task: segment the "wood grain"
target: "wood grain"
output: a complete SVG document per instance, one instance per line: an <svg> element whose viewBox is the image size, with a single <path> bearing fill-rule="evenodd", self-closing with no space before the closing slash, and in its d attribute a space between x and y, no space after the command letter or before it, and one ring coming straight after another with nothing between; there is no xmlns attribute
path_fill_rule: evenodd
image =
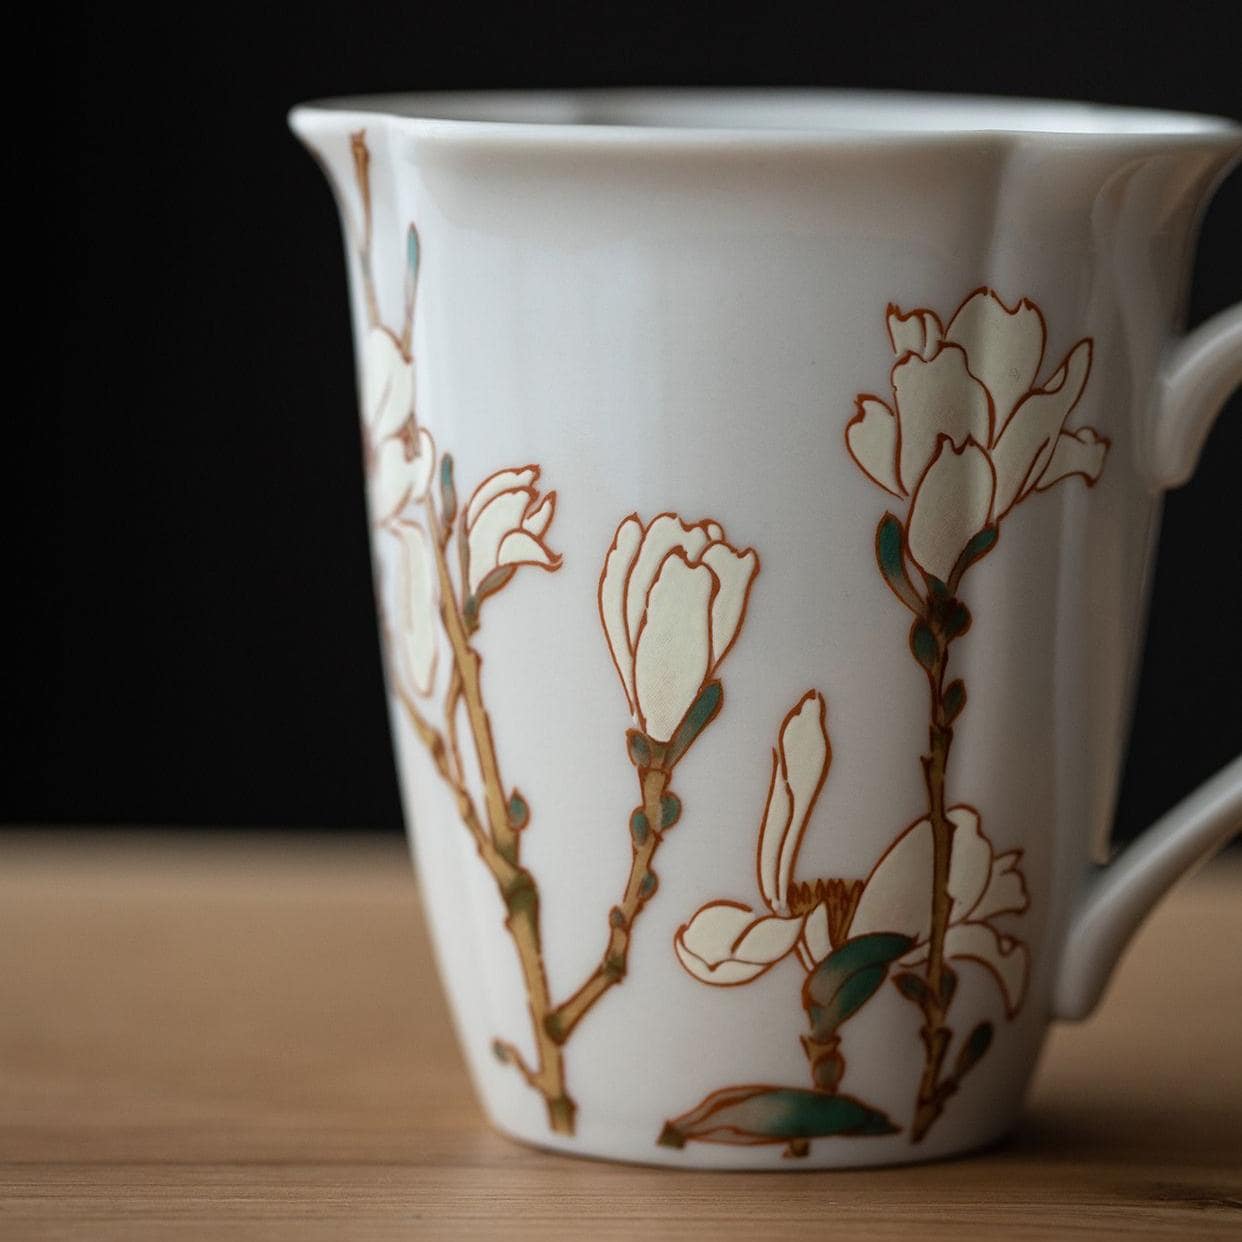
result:
<svg viewBox="0 0 1242 1242"><path fill-rule="evenodd" d="M1055 1033L1023 1126L1005 1145L973 1158L926 1167L849 1173L713 1174L622 1167L546 1155L491 1134L476 1109L437 988L420 986L433 972L406 857L398 841L368 837L334 842L296 835L235 838L9 835L0 841L0 1237L8 1240L359 1239L902 1238L1242 1238L1242 864L1223 859L1175 892L1140 935L1097 1019Z"/></svg>

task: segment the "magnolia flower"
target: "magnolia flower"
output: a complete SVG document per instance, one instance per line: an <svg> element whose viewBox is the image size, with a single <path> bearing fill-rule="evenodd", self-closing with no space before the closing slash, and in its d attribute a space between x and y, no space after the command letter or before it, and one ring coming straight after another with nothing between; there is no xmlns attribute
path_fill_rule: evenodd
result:
<svg viewBox="0 0 1242 1242"><path fill-rule="evenodd" d="M757 916L750 907L729 901L715 901L704 906L675 935L675 949L683 967L698 979L714 985L734 985L749 982L796 949L809 967L831 951L828 906L813 889L805 889L806 897L801 903L793 882L793 870L807 822L827 776L832 754L825 725L826 704L821 694L811 690L784 719L773 759L771 782L759 835L758 878L761 894L770 913Z"/></svg>
<svg viewBox="0 0 1242 1242"><path fill-rule="evenodd" d="M1024 913L1028 906L1020 849L997 855L982 831L977 811L961 804L946 812L954 827L948 884L951 905L944 945L945 958L977 961L992 971L1001 989L1008 1015L1013 1017L1025 997L1029 968L1029 952L1024 944L993 927L993 918ZM900 962L903 967L917 966L928 959L933 897L928 880L933 868L933 834L931 821L925 817L911 826L885 852L865 882L848 930L851 937L882 931L908 935L916 944Z"/></svg>
<svg viewBox="0 0 1242 1242"><path fill-rule="evenodd" d="M945 582L970 538L986 526L1002 519L1023 497L1079 474L1091 485L1099 478L1110 443L1089 427L1070 432L1063 425L1083 393L1092 361L1092 340L1079 340L1049 377L1036 383L1044 361L1046 330L1039 307L1025 298L1011 310L988 288L970 295L945 326L934 312L920 308L905 314L890 305L887 317L889 337L898 359L891 372L892 404L872 395L860 395L845 435L849 452L869 477L892 494L912 502L906 527L909 552L925 573Z"/></svg>
<svg viewBox="0 0 1242 1242"><path fill-rule="evenodd" d="M433 690L437 653L435 633L437 599L434 554L428 534L418 522L398 519L379 526L374 537L379 568L380 611L389 659L390 675L404 694L426 696Z"/></svg>
<svg viewBox="0 0 1242 1242"><path fill-rule="evenodd" d="M372 518L377 524L391 519L409 503L421 501L427 492L435 464L434 446L428 430L416 426L413 420L414 371L412 359L405 356L390 330L377 326L370 329L363 345L362 372L362 401Z"/></svg>
<svg viewBox="0 0 1242 1242"><path fill-rule="evenodd" d="M669 741L735 641L742 623L751 585L760 565L754 549L739 551L727 542L721 525L708 519L688 526L677 515L665 513L644 526L636 513L626 517L617 529L601 575L598 601L602 623L632 714L640 729L655 742Z"/></svg>
<svg viewBox="0 0 1242 1242"><path fill-rule="evenodd" d="M773 773L759 838L757 879L768 913L758 915L748 906L720 900L703 906L676 934L675 949L684 968L703 982L722 986L748 983L795 950L808 971L846 940L872 933L902 934L914 943L898 964L909 969L928 960L932 909L933 837L930 820L924 818L901 833L862 883L795 884L793 872L806 824L828 773L831 757L822 695L810 691L785 719L773 763ZM1026 991L1030 955L1025 945L995 928L992 919L1025 912L1028 903L1019 850L997 855L981 829L978 813L968 806L956 806L947 812L954 825L948 885L951 905L944 946L946 958L971 959L989 968L998 980L1009 1016L1018 1010Z"/></svg>
<svg viewBox="0 0 1242 1242"><path fill-rule="evenodd" d="M541 499L535 486L540 474L539 467L531 465L518 469L505 469L492 474L476 488L466 508L464 525L467 554L466 586L468 595L478 599L504 583L519 565L529 564L555 570L562 558L548 549L542 540L555 512L556 492L549 492ZM503 571L503 579L493 576L489 589L484 585L496 571Z"/></svg>

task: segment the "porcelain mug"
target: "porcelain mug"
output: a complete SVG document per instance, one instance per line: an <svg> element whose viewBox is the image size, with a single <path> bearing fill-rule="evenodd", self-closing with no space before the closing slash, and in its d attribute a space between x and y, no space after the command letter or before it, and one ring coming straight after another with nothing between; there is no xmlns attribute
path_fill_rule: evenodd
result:
<svg viewBox="0 0 1242 1242"><path fill-rule="evenodd" d="M1013 1125L1050 1021L1086 1016L1135 926L1178 874L1225 842L1242 822L1242 759L1233 763L1103 867L1127 732L1163 491L1186 480L1217 409L1242 375L1242 309L1179 334L1195 227L1209 194L1242 152L1242 128L1215 119L1054 103L810 92L590 92L360 99L298 107L291 125L327 170L345 220L376 580L398 766L425 908L464 1054L487 1116L508 1135L566 1152L671 1165L746 1168L877 1165L944 1156L990 1142Z"/></svg>

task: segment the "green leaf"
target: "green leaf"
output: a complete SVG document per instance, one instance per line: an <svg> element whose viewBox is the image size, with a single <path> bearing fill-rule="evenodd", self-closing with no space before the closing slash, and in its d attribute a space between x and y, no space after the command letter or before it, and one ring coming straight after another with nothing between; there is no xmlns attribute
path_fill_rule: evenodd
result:
<svg viewBox="0 0 1242 1242"><path fill-rule="evenodd" d="M661 830L667 830L676 824L680 818L682 809L681 801L677 795L671 792L667 792L662 796L660 804L661 814Z"/></svg>
<svg viewBox="0 0 1242 1242"><path fill-rule="evenodd" d="M966 690L963 681L959 679L952 682L946 689L943 696L943 705L946 722L951 724L957 717L965 705L967 700Z"/></svg>
<svg viewBox="0 0 1242 1242"><path fill-rule="evenodd" d="M665 770L671 771L701 733L719 712L723 699L723 691L720 681L714 680L704 686L687 712L667 746L664 761Z"/></svg>
<svg viewBox="0 0 1242 1242"><path fill-rule="evenodd" d="M529 807L522 795L515 789L511 794L507 807L507 811L510 827L515 831L520 830L526 826L529 821L530 815Z"/></svg>
<svg viewBox="0 0 1242 1242"><path fill-rule="evenodd" d="M955 1079L960 1080L979 1062L991 1046L994 1032L991 1022L983 1022L975 1027L965 1041L959 1051L955 1062L954 1075Z"/></svg>
<svg viewBox="0 0 1242 1242"><path fill-rule="evenodd" d="M994 524L985 527L972 537L958 558L950 575L948 587L950 593L955 593L962 578L971 565L991 551L999 538L999 527Z"/></svg>
<svg viewBox="0 0 1242 1242"><path fill-rule="evenodd" d="M922 976L911 972L904 972L894 977L894 983L903 996L922 1008L931 997L931 992Z"/></svg>
<svg viewBox="0 0 1242 1242"><path fill-rule="evenodd" d="M883 517L877 527L875 545L877 563L886 582L895 595L913 612L920 613L923 607L923 601L909 578L905 562L904 545L904 532L900 520L889 511Z"/></svg>
<svg viewBox="0 0 1242 1242"><path fill-rule="evenodd" d="M897 1129L885 1114L848 1095L827 1093L806 1089L760 1085L728 1087L709 1095L694 1109L666 1123L658 1141L663 1147L682 1148L688 1141L705 1140L716 1143L746 1146L846 1135L855 1136L896 1134Z"/></svg>
<svg viewBox="0 0 1242 1242"><path fill-rule="evenodd" d="M454 479L454 462L451 454L445 453L441 459L440 468L440 485L442 520L446 528L452 526L455 520L457 511L457 498Z"/></svg>
<svg viewBox="0 0 1242 1242"><path fill-rule="evenodd" d="M643 768L651 766L652 756L652 748L650 740L638 729L631 728L626 732L627 752L632 763L637 767Z"/></svg>
<svg viewBox="0 0 1242 1242"><path fill-rule="evenodd" d="M635 845L640 847L644 845L650 833L650 824L647 816L641 807L633 811L630 818L630 830Z"/></svg>
<svg viewBox="0 0 1242 1242"><path fill-rule="evenodd" d="M911 938L893 933L871 933L847 941L820 962L804 983L802 998L816 1040L825 1042L835 1034L838 1028L864 1004L882 984L892 962L908 951L912 943Z"/></svg>
<svg viewBox="0 0 1242 1242"><path fill-rule="evenodd" d="M930 627L921 619L915 621L911 628L909 641L911 650L917 662L929 672L934 669L939 655L938 643Z"/></svg>

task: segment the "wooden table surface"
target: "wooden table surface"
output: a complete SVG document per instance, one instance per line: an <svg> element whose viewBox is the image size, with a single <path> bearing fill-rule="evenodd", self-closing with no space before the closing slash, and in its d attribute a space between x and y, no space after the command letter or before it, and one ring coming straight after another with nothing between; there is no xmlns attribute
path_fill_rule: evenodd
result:
<svg viewBox="0 0 1242 1242"><path fill-rule="evenodd" d="M402 845L389 838L5 835L0 842L0 1238L28 1240L331 1239L929 1238L1242 1237L1242 864L1222 859L1175 892L1141 934L1095 1021L1054 1034L1024 1124L1006 1144L978 1156L932 1166L846 1173L722 1174L616 1166L544 1154L491 1134L473 1101L442 1003L414 1003L432 966Z"/></svg>

